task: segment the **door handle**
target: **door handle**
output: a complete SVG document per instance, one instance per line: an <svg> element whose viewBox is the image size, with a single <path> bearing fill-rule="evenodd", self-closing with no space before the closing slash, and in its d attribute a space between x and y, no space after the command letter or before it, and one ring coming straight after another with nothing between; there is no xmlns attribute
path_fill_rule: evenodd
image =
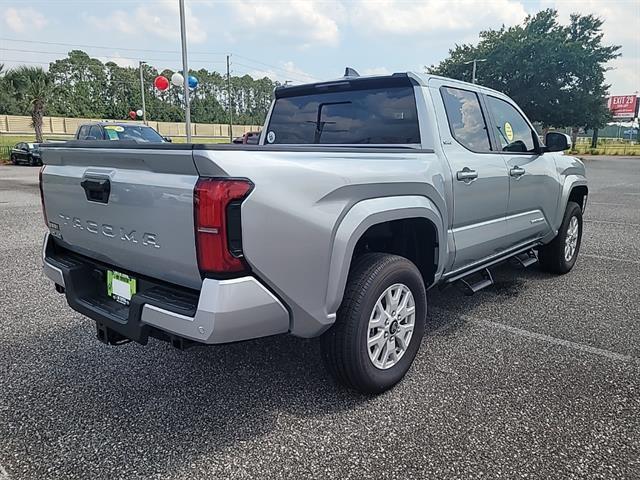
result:
<svg viewBox="0 0 640 480"><path fill-rule="evenodd" d="M523 168L516 166L512 168L511 168L509 172L510 176L518 178L525 174L526 172L527 171Z"/></svg>
<svg viewBox="0 0 640 480"><path fill-rule="evenodd" d="M456 177L458 181L463 181L469 183L474 180L477 179L478 175L477 171L471 169L467 167L465 167L460 171L456 172Z"/></svg>

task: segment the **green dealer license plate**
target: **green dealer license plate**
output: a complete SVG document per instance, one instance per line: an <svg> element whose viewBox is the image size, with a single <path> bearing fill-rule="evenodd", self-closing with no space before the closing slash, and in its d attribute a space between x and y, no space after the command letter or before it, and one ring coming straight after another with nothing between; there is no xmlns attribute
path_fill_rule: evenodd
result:
<svg viewBox="0 0 640 480"><path fill-rule="evenodd" d="M108 270L107 273L107 292L109 296L118 302L124 305L129 305L131 298L136 292L136 279L116 271Z"/></svg>

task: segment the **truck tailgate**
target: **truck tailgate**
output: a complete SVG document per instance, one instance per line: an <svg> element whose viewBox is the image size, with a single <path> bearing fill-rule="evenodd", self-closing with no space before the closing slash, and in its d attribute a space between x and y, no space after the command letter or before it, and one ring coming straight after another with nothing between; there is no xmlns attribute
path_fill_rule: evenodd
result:
<svg viewBox="0 0 640 480"><path fill-rule="evenodd" d="M57 146L43 149L44 168L42 174L44 205L51 233L62 247L129 272L141 274L191 288L199 288L202 282L198 268L194 235L193 192L198 176L190 148L82 148Z"/></svg>

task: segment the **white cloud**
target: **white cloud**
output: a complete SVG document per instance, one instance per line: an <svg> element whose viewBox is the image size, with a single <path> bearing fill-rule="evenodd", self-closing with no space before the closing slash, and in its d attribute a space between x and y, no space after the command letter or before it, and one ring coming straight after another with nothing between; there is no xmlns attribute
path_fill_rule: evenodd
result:
<svg viewBox="0 0 640 480"><path fill-rule="evenodd" d="M278 65L271 68L259 69L252 70L247 73L254 78L260 78L267 77L275 81L278 81L282 83L289 81L295 84L304 83L310 83L318 80L317 79L298 67L291 61L285 61L287 62L282 62Z"/></svg>
<svg viewBox="0 0 640 480"><path fill-rule="evenodd" d="M17 33L22 33L31 30L41 30L48 22L43 14L31 8L7 8L4 13L4 19L5 23L9 29Z"/></svg>
<svg viewBox="0 0 640 480"><path fill-rule="evenodd" d="M611 85L609 92L612 95L629 95L634 93L640 91L640 57L628 58L622 57L614 60L610 64L611 69L606 74L606 82Z"/></svg>
<svg viewBox="0 0 640 480"><path fill-rule="evenodd" d="M583 0L578 3L570 2L566 0L544 0L540 8L554 8L558 11L561 22L568 23L571 13L578 13L584 15L593 14L604 20L603 29L605 44L621 45L621 57L614 60L608 66L612 69L606 73L606 82L611 84L610 93L619 95L630 94L640 89L640 7L632 1L628 6L621 2L616 2L609 0Z"/></svg>
<svg viewBox="0 0 640 480"><path fill-rule="evenodd" d="M235 13L232 28L252 37L264 38L275 37L295 42L294 47L303 48L313 45L323 45L334 46L338 45L340 38L339 23L346 20L346 12L343 5L339 2L285 0L272 3L258 0L244 0L231 3Z"/></svg>
<svg viewBox="0 0 640 480"><path fill-rule="evenodd" d="M101 56L97 57L101 62L105 63L112 62L116 63L119 67L138 67L139 65L138 61L131 58L125 58L121 57L119 53L116 52L115 54L108 56Z"/></svg>
<svg viewBox="0 0 640 480"><path fill-rule="evenodd" d="M435 0L428 0L418 3L407 3L395 0L380 0L373 2L361 0L353 5L351 13L351 24L356 28L373 33L379 33L399 35L423 35L451 31L477 31L492 26L496 27L502 24L514 24L522 21L526 16L526 10L521 2L513 0L493 0L489 2L482 2L475 0L453 0L449 1Z"/></svg>
<svg viewBox="0 0 640 480"><path fill-rule="evenodd" d="M382 66L377 67L365 68L360 72L364 75L388 75L392 73L389 69L383 66Z"/></svg>
<svg viewBox="0 0 640 480"><path fill-rule="evenodd" d="M94 26L104 31L114 31L130 35L143 35L150 34L160 38L178 42L180 37L179 8L177 1L156 0L150 4L139 6L131 13L121 10L115 10L109 15L105 17L98 17L86 15L87 20ZM187 29L187 38L189 43L197 44L205 42L207 38L207 33L200 19L194 15L187 3L185 9Z"/></svg>

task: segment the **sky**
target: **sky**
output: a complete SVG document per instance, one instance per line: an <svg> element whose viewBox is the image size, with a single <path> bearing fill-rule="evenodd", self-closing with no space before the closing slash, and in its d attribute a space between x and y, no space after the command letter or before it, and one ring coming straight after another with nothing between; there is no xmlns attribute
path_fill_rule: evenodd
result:
<svg viewBox="0 0 640 480"><path fill-rule="evenodd" d="M232 75L268 76L276 80L297 83L334 79L342 75L346 66L354 67L361 74L382 74L408 70L422 72L425 66L439 63L456 43L477 43L480 30L520 23L527 15L549 7L557 9L564 24L572 13L593 13L604 19L605 42L620 45L622 56L608 64L607 82L611 84L610 93L616 95L632 94L640 89L640 0L279 0L186 0L189 61L190 69L226 70L226 54L230 54ZM0 0L0 62L9 67L24 63L46 66L51 60L64 57L69 50L78 48L103 61L111 60L123 65L137 65L141 59L160 69L180 69L180 50L178 0Z"/></svg>

